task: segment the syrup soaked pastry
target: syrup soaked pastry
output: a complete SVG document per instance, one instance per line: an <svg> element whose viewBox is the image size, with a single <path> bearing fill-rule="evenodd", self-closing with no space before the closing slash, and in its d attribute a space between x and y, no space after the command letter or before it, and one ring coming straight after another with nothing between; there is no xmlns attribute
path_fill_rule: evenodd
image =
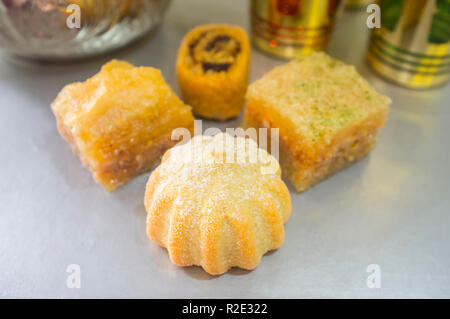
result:
<svg viewBox="0 0 450 319"><path fill-rule="evenodd" d="M374 88L358 74L355 68L330 57L324 53L314 53L309 56L273 69L262 78L249 86L244 122L245 127L267 128L270 135L271 128L279 128L280 163L285 177L291 181L297 191L303 191L368 154L374 147L378 131L386 121L390 103L390 99L376 92Z"/></svg>
<svg viewBox="0 0 450 319"><path fill-rule="evenodd" d="M191 30L184 38L178 53L177 72L180 89L186 102L193 107L194 114L209 119L224 120L235 117L240 113L243 105L247 86L250 55L248 38L244 30L237 26L223 25L204 25Z"/></svg>
<svg viewBox="0 0 450 319"><path fill-rule="evenodd" d="M151 168L160 158L165 151L177 142L171 139L172 130L181 127L193 130L193 118L190 107L184 104L164 81L159 70L149 67L136 67L126 62L113 60L102 67L100 72L84 82L70 84L64 87L51 106L56 118L59 132L79 156L81 160L91 171L95 179L106 189L110 191L137 175Z"/></svg>

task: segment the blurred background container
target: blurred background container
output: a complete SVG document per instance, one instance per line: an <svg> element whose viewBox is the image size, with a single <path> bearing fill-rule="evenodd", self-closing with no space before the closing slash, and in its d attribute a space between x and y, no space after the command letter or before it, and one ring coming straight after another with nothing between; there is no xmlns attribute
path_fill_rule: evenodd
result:
<svg viewBox="0 0 450 319"><path fill-rule="evenodd" d="M350 9L365 9L368 5L376 2L376 0L346 0L346 7Z"/></svg>
<svg viewBox="0 0 450 319"><path fill-rule="evenodd" d="M381 0L377 2L381 8L381 28L373 29L370 42L368 58L373 69L386 78L401 85L411 88L427 88L443 84L450 78L450 0Z"/></svg>
<svg viewBox="0 0 450 319"><path fill-rule="evenodd" d="M143 35L159 25L165 10L170 0L30 0L0 0L0 46L4 51L24 57L53 60L58 59L78 58L103 53L118 48ZM77 5L80 10L80 28L69 28L67 22L75 12L69 9L69 5Z"/></svg>
<svg viewBox="0 0 450 319"><path fill-rule="evenodd" d="M336 0L251 0L251 30L253 43L262 50L273 55L284 58L293 58L312 51L324 50L327 46L331 35L336 17L339 13L344 4L344 1Z"/></svg>

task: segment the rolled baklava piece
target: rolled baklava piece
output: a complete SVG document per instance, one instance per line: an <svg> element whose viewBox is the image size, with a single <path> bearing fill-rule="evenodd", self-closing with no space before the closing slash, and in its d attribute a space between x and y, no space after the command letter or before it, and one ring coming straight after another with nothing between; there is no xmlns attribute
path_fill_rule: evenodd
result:
<svg viewBox="0 0 450 319"><path fill-rule="evenodd" d="M97 182L109 192L137 175L151 168L160 158L165 151L177 143L172 137L172 131L178 128L186 128L193 132L194 121L191 109L180 100L166 83L159 70L151 67L136 67L129 63L113 60L102 67L100 72L83 82L70 84L64 87L51 106L56 119L59 132L92 173Z"/></svg>
<svg viewBox="0 0 450 319"><path fill-rule="evenodd" d="M250 46L246 32L241 28L236 26L211 24L194 28L184 38L178 53L177 66L177 73L179 85L183 96L186 103L192 106L195 115L209 119L226 120L235 117L240 113L243 106L247 87L250 56Z"/></svg>
<svg viewBox="0 0 450 319"><path fill-rule="evenodd" d="M374 88L358 74L355 68L330 57L324 53L314 53L309 56L273 69L262 78L249 86L244 122L246 127L267 128L270 135L271 128L279 128L279 146L280 162L284 176L289 179L297 191L303 191L368 154L374 147L378 131L386 121L391 99L376 92Z"/></svg>

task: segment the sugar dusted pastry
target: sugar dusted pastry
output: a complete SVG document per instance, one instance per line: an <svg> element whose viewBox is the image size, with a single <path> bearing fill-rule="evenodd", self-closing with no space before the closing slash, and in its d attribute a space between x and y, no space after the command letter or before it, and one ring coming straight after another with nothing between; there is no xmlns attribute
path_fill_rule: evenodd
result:
<svg viewBox="0 0 450 319"><path fill-rule="evenodd" d="M246 127L279 128L280 162L284 174L292 183L298 191L302 191L369 153L375 144L377 133L386 120L390 103L390 99L376 92L357 72L354 67L346 65L322 53L314 53L308 57L275 68L259 80L249 86L244 121Z"/></svg>
<svg viewBox="0 0 450 319"><path fill-rule="evenodd" d="M146 187L145 204L147 212L147 233L151 239L168 250L171 261L180 266L198 265L211 274L222 274L232 267L252 269L258 265L262 256L267 252L280 247L284 239L284 224L290 215L291 209L290 195L280 176L281 172L277 160L266 152L259 149L253 140L233 137L227 134L219 134L213 137L197 136L185 144L176 146L166 152L159 167L151 174ZM252 160L252 154L258 154L258 160ZM226 159L236 158L235 162Z"/></svg>
<svg viewBox="0 0 450 319"><path fill-rule="evenodd" d="M99 73L82 83L73 83L64 87L52 104L52 109L56 117L58 130L79 156L81 160L91 171L95 179L109 191L124 183L133 177L151 168L160 158L165 151L177 142L171 140L172 129L183 127L193 130L193 118L190 108L181 101L164 81L159 70L149 67L135 67L129 63L113 60L103 66Z"/></svg>
<svg viewBox="0 0 450 319"><path fill-rule="evenodd" d="M244 30L237 26L209 24L197 27L189 32L184 38L179 50L177 62L177 72L180 89L186 102L193 107L194 113L201 117L220 120L225 120L239 115L243 106L247 87L250 53L250 47L248 38Z"/></svg>

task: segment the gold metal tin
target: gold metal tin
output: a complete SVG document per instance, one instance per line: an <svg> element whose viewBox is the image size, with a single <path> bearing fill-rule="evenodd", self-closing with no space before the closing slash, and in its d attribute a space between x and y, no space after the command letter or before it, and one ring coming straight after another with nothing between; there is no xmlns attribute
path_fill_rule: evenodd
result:
<svg viewBox="0 0 450 319"><path fill-rule="evenodd" d="M251 0L251 17L252 39L255 46L264 51L273 55L284 58L294 58L315 51L324 50L327 46L333 27L335 18L337 14L343 6L343 1L337 0Z"/></svg>
<svg viewBox="0 0 450 319"><path fill-rule="evenodd" d="M372 31L368 55L368 59L373 69L386 78L394 82L409 88L427 88L443 84L450 78L450 0L378 0L381 10L381 28Z"/></svg>

